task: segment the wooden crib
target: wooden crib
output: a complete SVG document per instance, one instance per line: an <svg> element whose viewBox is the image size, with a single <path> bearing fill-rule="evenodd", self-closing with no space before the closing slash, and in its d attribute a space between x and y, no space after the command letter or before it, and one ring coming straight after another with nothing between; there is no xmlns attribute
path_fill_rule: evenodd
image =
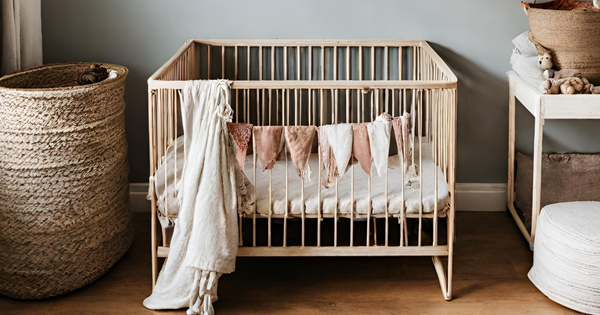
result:
<svg viewBox="0 0 600 315"><path fill-rule="evenodd" d="M268 172L268 186L254 185L258 193L268 194L267 213L255 210L250 214L239 214L240 247L237 256L431 256L445 300L452 300L452 282L455 204L457 78L426 41L376 40L189 40L148 80L150 161L150 175L154 176L168 147L181 133L179 92L188 80L224 78L230 80L231 107L235 111L233 121L251 123L255 125L320 125L343 123L370 122L383 111L397 117L408 111L412 116L413 162L419 174L418 188L407 188L403 185L389 185L395 182L406 183L404 171L388 169L384 177L378 178L382 191L377 192L380 199L385 197L382 209L374 211L372 199L372 176L360 183L356 183L361 168L354 165L342 177L345 186L336 182L332 189L335 207L333 211L324 211L325 188L321 187L321 176L312 175L319 208L309 214L305 209L305 181L301 186L301 213L289 211L290 181L299 179L288 176L288 156L278 163L285 164L285 179L274 184L272 174ZM157 224L157 205L155 193L151 193L152 215L152 279L155 284L159 259L168 257L169 231ZM344 189L350 190L351 211L340 211L338 192ZM275 190L285 191L284 210L273 211L273 194ZM433 180L423 182L423 160L431 160L434 170ZM256 155L250 144L249 169L245 172L257 180ZM434 192L432 206L424 209L424 191ZM410 213L405 207L409 195L420 197ZM362 209L354 198L360 193L369 200ZM442 187L447 190L447 197L437 200ZM355 185L368 186L367 191L355 191ZM392 210L392 196L397 207ZM442 262L447 257L447 268Z"/></svg>

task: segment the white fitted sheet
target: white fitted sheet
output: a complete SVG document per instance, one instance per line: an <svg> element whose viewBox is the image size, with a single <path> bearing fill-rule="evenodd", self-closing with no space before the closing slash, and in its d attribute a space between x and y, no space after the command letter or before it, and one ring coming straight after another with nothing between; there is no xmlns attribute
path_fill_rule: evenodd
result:
<svg viewBox="0 0 600 315"><path fill-rule="evenodd" d="M408 214L419 213L419 203L422 193L423 207L423 213L430 213L434 211L436 198L435 193L435 171L437 171L437 203L438 211L442 211L447 206L448 186L441 169L434 165L431 155L431 144L423 144L422 167L423 186L418 184L418 176L411 186L405 185L404 192L404 203ZM254 181L254 169L253 156L249 155L246 160L244 170L251 183L256 184L256 200L257 212L265 215L269 213L269 171L262 172L258 160L256 166L257 182ZM398 155L389 158L388 181L389 214L400 214L402 207L402 175ZM271 177L273 213L283 215L286 211L286 160L278 160L273 169ZM312 172L310 181L306 178L304 184L304 190L305 210L307 214L318 214L318 190L319 180L318 155L314 154L309 161ZM368 210L368 176L361 168L357 162L354 166L354 201L356 205L356 212L360 214L366 214ZM289 213L296 215L301 215L302 194L301 190L302 182L288 156L288 189ZM372 214L385 214L385 177L378 177L373 175L371 182ZM338 179L339 213L351 213L351 182L352 170L348 169L346 173ZM334 183L328 190L321 186L323 213L334 213L336 204L336 187ZM418 164L418 150L414 162Z"/></svg>

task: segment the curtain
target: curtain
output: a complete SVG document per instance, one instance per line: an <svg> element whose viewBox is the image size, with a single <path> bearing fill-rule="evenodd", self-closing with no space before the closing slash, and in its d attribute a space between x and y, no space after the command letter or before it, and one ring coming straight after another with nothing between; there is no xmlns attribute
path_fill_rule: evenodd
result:
<svg viewBox="0 0 600 315"><path fill-rule="evenodd" d="M0 75L2 75L25 68L42 64L43 59L42 52L41 8L41 0L0 0L0 19L1 27L0 40L2 45L1 54L1 64Z"/></svg>

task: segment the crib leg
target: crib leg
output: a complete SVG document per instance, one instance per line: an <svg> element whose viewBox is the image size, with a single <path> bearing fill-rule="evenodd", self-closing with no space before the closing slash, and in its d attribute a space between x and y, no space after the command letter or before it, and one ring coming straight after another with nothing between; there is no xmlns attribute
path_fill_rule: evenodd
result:
<svg viewBox="0 0 600 315"><path fill-rule="evenodd" d="M443 296L446 301L451 301L452 299L451 285L450 285L452 269L452 265L451 261L452 257L451 254L448 258L448 278L446 275L443 264L442 260L442 256L432 256L432 260L439 280Z"/></svg>
<svg viewBox="0 0 600 315"><path fill-rule="evenodd" d="M158 261L157 252L159 241L157 240L159 236L157 232L156 204L156 200L154 196L152 196L151 203L151 245L152 267L152 289L156 283L158 272L158 267L157 265Z"/></svg>

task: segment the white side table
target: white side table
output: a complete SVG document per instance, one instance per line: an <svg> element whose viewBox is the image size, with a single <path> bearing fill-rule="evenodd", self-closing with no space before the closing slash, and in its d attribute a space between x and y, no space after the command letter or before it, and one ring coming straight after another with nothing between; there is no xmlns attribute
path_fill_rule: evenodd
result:
<svg viewBox="0 0 600 315"><path fill-rule="evenodd" d="M513 71L508 71L507 75L509 83L509 110L508 163L507 205L520 230L532 247L535 236L537 219L540 212L541 198L541 176L543 129L545 120L552 119L600 119L600 95L544 95L535 87L526 82ZM530 234L514 207L515 195L514 185L515 181L515 108L517 98L534 117L535 121L533 168L532 224Z"/></svg>

